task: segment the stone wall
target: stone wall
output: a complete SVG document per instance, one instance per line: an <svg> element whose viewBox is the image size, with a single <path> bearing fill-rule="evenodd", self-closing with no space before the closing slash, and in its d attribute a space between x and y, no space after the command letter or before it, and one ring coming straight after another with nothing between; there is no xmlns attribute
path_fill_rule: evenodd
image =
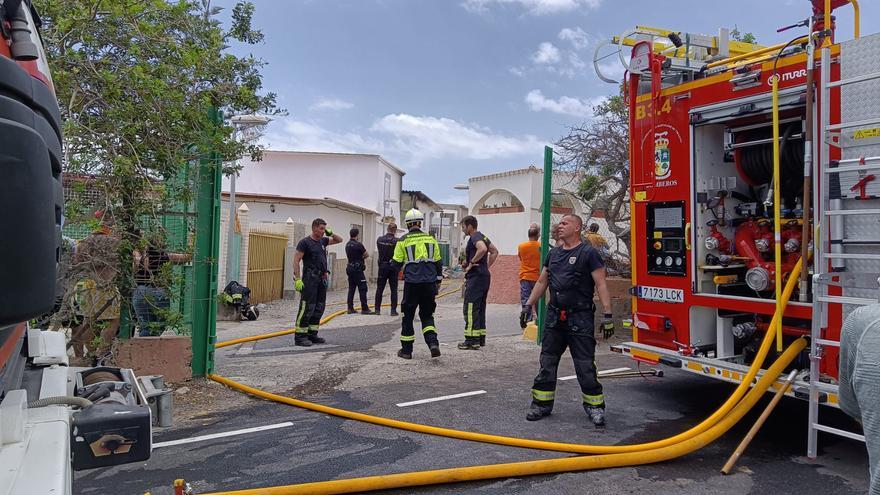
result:
<svg viewBox="0 0 880 495"><path fill-rule="evenodd" d="M192 357L191 338L186 336L139 337L124 340L118 339L113 344L113 361L116 366L133 369L136 375L163 375L166 382L177 383L191 378L191 363Z"/></svg>

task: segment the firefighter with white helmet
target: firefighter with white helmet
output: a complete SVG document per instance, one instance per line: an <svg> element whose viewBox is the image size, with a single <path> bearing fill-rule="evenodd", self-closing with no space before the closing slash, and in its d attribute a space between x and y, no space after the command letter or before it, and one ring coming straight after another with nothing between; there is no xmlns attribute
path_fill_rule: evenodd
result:
<svg viewBox="0 0 880 495"><path fill-rule="evenodd" d="M406 212L404 220L408 231L396 244L392 262L396 269L403 267L404 281L404 292L402 304L403 316L402 320L401 347L398 356L404 359L411 359L415 339L413 323L417 309L421 321L423 336L433 358L441 355L436 327L434 325L435 298L442 280L442 265L439 245L434 237L421 230L425 217L422 212L414 208Z"/></svg>

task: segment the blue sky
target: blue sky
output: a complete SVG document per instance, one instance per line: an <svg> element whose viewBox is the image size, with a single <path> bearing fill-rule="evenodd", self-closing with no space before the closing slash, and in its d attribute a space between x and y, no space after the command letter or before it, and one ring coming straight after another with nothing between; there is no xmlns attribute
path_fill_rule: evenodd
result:
<svg viewBox="0 0 880 495"><path fill-rule="evenodd" d="M466 193L451 187L477 175L541 164L543 148L565 134L568 126L588 120L591 106L616 88L597 79L591 64L596 43L638 24L712 35L722 26L753 32L762 44L782 43L794 36L793 32L776 34L776 28L803 20L810 12L809 0L741 0L734 2L695 0L641 1L615 0L256 0L255 25L266 35L264 44L232 48L239 53L252 53L269 63L264 70L264 87L277 93L279 102L290 114L271 123L264 138L271 149L378 153L406 171L404 189L420 189L437 201L466 203ZM880 8L875 1L862 1L862 34L880 32ZM852 9L839 10L839 39L851 38ZM233 0L215 0L215 4L230 7Z"/></svg>

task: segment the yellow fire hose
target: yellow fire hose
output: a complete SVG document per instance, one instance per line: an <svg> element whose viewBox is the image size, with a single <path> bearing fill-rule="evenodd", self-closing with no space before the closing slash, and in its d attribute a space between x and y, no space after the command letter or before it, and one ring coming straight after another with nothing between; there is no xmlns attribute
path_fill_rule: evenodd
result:
<svg viewBox="0 0 880 495"><path fill-rule="evenodd" d="M640 465L660 462L683 456L704 447L721 436L740 420L758 401L784 370L806 346L806 341L802 337L790 345L787 349L766 372L744 399L731 412L715 425L694 437L668 446L637 452L542 460L405 473L292 485L211 493L206 495L324 495L351 493L429 485L589 470Z"/></svg>
<svg viewBox="0 0 880 495"><path fill-rule="evenodd" d="M213 348L217 349L247 342L255 341L282 336L295 333L295 329L289 329L280 331L224 341L216 343ZM339 310L324 317L320 322L321 325L325 324L334 318L343 315L347 313L347 310ZM461 289L461 285L457 288L441 293L436 296L438 298L443 297L457 292ZM390 307L390 304L383 304L382 307Z"/></svg>
<svg viewBox="0 0 880 495"><path fill-rule="evenodd" d="M772 332L768 331L748 372L731 396L709 417L691 429L669 438L643 444L610 446L600 445L587 445L545 441L493 435L431 426L386 418L336 408L270 393L247 386L213 373L208 378L233 388L255 396L321 413L359 421L421 433L479 442L526 448L583 454L612 454L636 452L665 447L693 438L709 429L730 413L748 391L771 347L775 337ZM784 309L798 281L798 276L801 266L800 260L795 266L782 294ZM773 322L780 318L782 313L774 314Z"/></svg>
<svg viewBox="0 0 880 495"><path fill-rule="evenodd" d="M448 469L295 485L213 493L208 495L276 495L353 493L366 491L467 481L618 467L660 462L681 456L703 447L723 434L748 412L787 366L807 344L802 338L794 342L764 374L752 390L746 392L760 369L775 339L773 333L768 331L749 371L728 400L708 418L693 428L677 435L654 442L625 446L603 446L571 444L505 437L422 425L352 412L273 394L252 388L217 375L209 375L211 379L250 394L271 400L341 417L417 432L481 442L536 449L601 455ZM782 294L781 309L774 314L773 321L780 319L795 287L802 264L800 259L794 268Z"/></svg>

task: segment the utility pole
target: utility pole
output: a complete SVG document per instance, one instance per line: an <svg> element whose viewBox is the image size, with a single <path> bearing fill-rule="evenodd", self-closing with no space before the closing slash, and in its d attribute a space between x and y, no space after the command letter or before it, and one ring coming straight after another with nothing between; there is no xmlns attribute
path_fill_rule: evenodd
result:
<svg viewBox="0 0 880 495"><path fill-rule="evenodd" d="M233 251L235 229L236 207L236 198L235 200L238 157L234 163L236 170L229 174L230 182L229 209L229 217L226 244L226 283L239 278L238 274L234 272L234 263L231 255ZM236 115L229 118L234 128L233 135L233 140L237 140L240 134L245 134L245 139L249 141L255 139L259 136L259 130L271 121L269 117L257 114L250 114L246 115Z"/></svg>

